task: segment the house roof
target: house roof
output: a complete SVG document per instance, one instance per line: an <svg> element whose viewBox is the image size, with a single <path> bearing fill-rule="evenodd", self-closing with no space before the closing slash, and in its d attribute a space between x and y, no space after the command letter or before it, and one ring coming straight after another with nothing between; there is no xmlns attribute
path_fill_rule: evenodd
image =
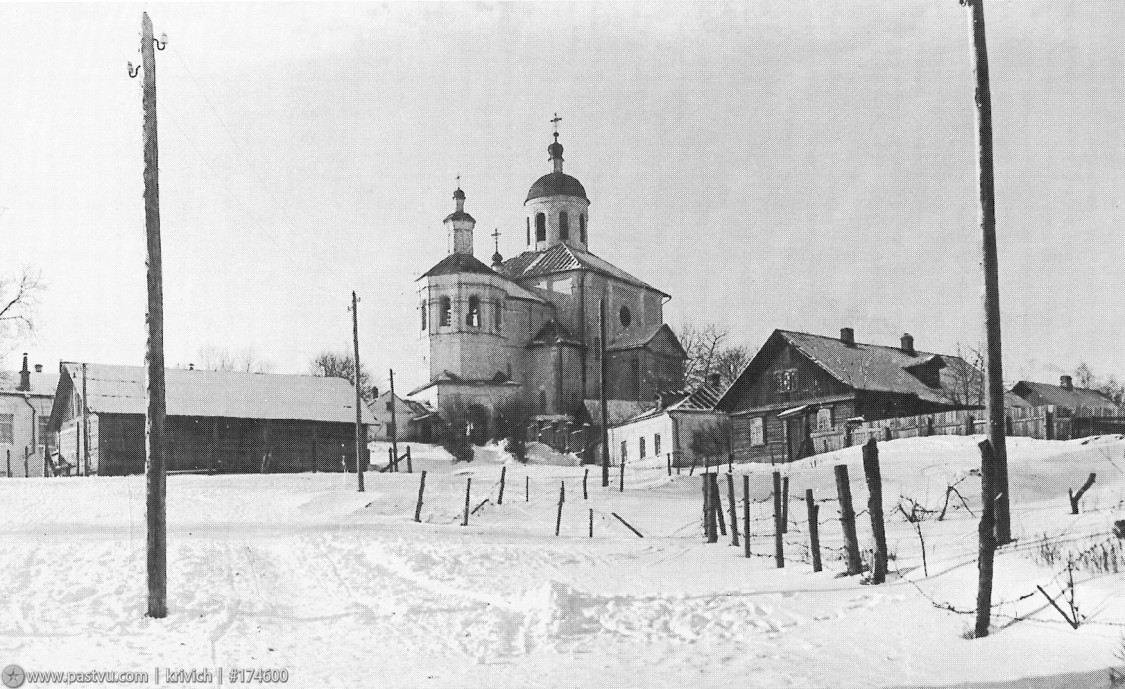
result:
<svg viewBox="0 0 1125 689"><path fill-rule="evenodd" d="M54 396L59 376L55 373L31 372L30 377L30 390L26 394L39 397L50 397ZM0 394L17 394L22 396L26 392L17 389L20 382L20 372L0 370Z"/></svg>
<svg viewBox="0 0 1125 689"><path fill-rule="evenodd" d="M1012 392L1017 395L1028 394L1022 391L1033 392L1039 396L1045 404L1054 405L1074 409L1081 407L1119 409L1121 408L1102 393L1093 389L1074 387L1069 389L1056 385L1026 381L1019 381L1013 388Z"/></svg>
<svg viewBox="0 0 1125 689"><path fill-rule="evenodd" d="M175 369L166 369L166 407L168 416L183 416L312 421L347 423L355 423L355 388L345 379L306 375L241 373ZM101 364L86 364L86 405L92 413L119 414L145 414L147 406L145 367ZM82 383L82 364L65 362L61 366L66 375L60 382L60 387L73 385L80 390ZM361 405L363 423L374 423L366 405Z"/></svg>
<svg viewBox="0 0 1125 689"><path fill-rule="evenodd" d="M658 397L676 400L668 403L664 406L646 410L637 415L618 423L628 423L654 417L666 412L677 411L715 411L715 406L721 397L722 387L703 383L690 392L685 390L664 392L658 393Z"/></svg>
<svg viewBox="0 0 1125 689"><path fill-rule="evenodd" d="M558 273L579 270L587 270L605 275L623 282L654 291L664 296L669 295L635 277L594 254L560 242L547 249L540 251L524 252L502 263L498 271L511 280L521 280Z"/></svg>
<svg viewBox="0 0 1125 689"><path fill-rule="evenodd" d="M851 389L912 395L931 403L954 406L959 404L953 396L956 383L954 369L972 369L971 365L958 356L918 351L911 354L898 347L858 343L847 344L837 338L793 331L775 330L767 341L720 400L720 404L726 404L733 391L739 388L748 371L756 370L761 359L769 356L778 343L787 342L830 375ZM909 371L926 366L940 366L938 377L941 387L930 387Z"/></svg>
<svg viewBox="0 0 1125 689"><path fill-rule="evenodd" d="M651 403L645 403L629 400L607 400L607 416L611 427L643 413L655 405ZM598 426L601 421L600 401L595 399L588 399L583 401L584 409L592 425Z"/></svg>

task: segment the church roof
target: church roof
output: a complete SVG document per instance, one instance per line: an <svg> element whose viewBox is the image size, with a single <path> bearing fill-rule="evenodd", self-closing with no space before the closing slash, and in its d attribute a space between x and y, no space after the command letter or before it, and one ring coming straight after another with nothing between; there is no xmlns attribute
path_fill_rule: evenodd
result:
<svg viewBox="0 0 1125 689"><path fill-rule="evenodd" d="M531 186L525 203L537 198L560 195L576 197L588 200L584 187L577 179L560 171L555 171L542 176Z"/></svg>
<svg viewBox="0 0 1125 689"><path fill-rule="evenodd" d="M447 222L457 220L465 220L470 221L475 223L475 219L468 213L463 211L455 211L444 218L443 222Z"/></svg>
<svg viewBox="0 0 1125 689"><path fill-rule="evenodd" d="M420 280L429 277L462 273L494 275L505 279L507 283L504 287L508 293L509 297L542 303L544 300L510 280L507 276L497 272L470 254L460 253L451 253L417 279Z"/></svg>
<svg viewBox="0 0 1125 689"><path fill-rule="evenodd" d="M599 257L593 254L560 242L545 250L525 252L502 263L499 269L500 273L512 280L517 280L576 270L590 270L630 284L654 291L664 296L670 296Z"/></svg>
<svg viewBox="0 0 1125 689"><path fill-rule="evenodd" d="M621 333L606 346L606 351L619 351L646 347L652 343L662 332L686 358L686 353L678 339L667 324L660 324L641 327L632 327Z"/></svg>
<svg viewBox="0 0 1125 689"><path fill-rule="evenodd" d="M543 326L537 334L533 337L528 346L543 345L566 344L577 346L582 346L580 342L573 336L565 326L551 318Z"/></svg>

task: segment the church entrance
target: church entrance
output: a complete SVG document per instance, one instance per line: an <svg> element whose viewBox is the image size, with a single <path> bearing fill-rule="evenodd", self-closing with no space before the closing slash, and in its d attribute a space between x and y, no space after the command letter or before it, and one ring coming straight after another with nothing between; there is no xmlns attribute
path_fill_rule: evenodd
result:
<svg viewBox="0 0 1125 689"><path fill-rule="evenodd" d="M474 404L469 406L467 410L467 419L469 426L468 431L468 435L472 443L478 445L483 445L489 438L489 429L488 412L483 406Z"/></svg>

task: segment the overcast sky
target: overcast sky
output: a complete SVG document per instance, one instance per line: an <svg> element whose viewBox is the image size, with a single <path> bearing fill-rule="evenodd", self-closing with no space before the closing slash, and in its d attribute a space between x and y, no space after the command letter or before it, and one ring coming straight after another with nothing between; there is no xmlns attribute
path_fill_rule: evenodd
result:
<svg viewBox="0 0 1125 689"><path fill-rule="evenodd" d="M832 335L851 325L859 341L891 344L910 331L919 349L944 352L983 340L970 45L965 10L954 0L791 0L741 3L357 4L0 4L0 272L35 263L48 284L31 359L52 368L62 360L143 363L145 303L140 80L127 77L126 62L136 62L142 10L171 41L157 56L167 360L171 366L197 361L200 347L255 348L281 372L302 372L321 349L350 349L350 290L359 292L362 358L382 375L393 366L404 389L421 383L414 279L447 253L443 220L459 173L477 224L476 255L488 262L495 227L505 257L523 250L523 200L532 181L547 171L552 113L559 112L567 171L582 181L590 197L590 249L671 295L666 320L728 325L734 341L756 350L775 327ZM1098 373L1125 373L1123 198L1125 194L1125 4L1117 0L990 0L986 6L993 96L1005 377L1052 381L1084 359Z"/></svg>

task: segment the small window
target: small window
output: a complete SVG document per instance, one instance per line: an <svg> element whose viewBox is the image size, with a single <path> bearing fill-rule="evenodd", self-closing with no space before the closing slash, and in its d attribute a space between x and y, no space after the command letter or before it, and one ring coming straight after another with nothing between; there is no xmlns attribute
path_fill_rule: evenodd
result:
<svg viewBox="0 0 1125 689"><path fill-rule="evenodd" d="M786 369L777 371L776 370L774 375L777 392L789 392L796 389L797 369Z"/></svg>
<svg viewBox="0 0 1125 689"><path fill-rule="evenodd" d="M546 241L546 219L545 214L539 212L536 216L536 241L539 242Z"/></svg>
<svg viewBox="0 0 1125 689"><path fill-rule="evenodd" d="M661 449L661 438L660 434L654 434L653 449L654 456L660 457Z"/></svg>
<svg viewBox="0 0 1125 689"><path fill-rule="evenodd" d="M466 324L471 327L479 328L481 326L480 301L479 297L475 296L470 296L468 300L468 308L466 318Z"/></svg>
<svg viewBox="0 0 1125 689"><path fill-rule="evenodd" d="M581 243L586 244L587 240L586 213L584 213L579 216L580 238Z"/></svg>
<svg viewBox="0 0 1125 689"><path fill-rule="evenodd" d="M560 240L565 240L569 239L569 217L567 211L561 211L559 215L559 236Z"/></svg>
<svg viewBox="0 0 1125 689"><path fill-rule="evenodd" d="M498 333L502 332L503 318L503 313L505 309L505 305L504 301L499 299L495 301L494 310L494 323L495 331Z"/></svg>
<svg viewBox="0 0 1125 689"><path fill-rule="evenodd" d="M420 306L421 320L421 330L423 331L427 330L427 304L425 299Z"/></svg>
<svg viewBox="0 0 1125 689"><path fill-rule="evenodd" d="M449 297L445 296L440 298L440 326L450 326L452 323L452 314L451 301Z"/></svg>
<svg viewBox="0 0 1125 689"><path fill-rule="evenodd" d="M386 411L392 411L394 407L393 402L394 401L389 400L385 403L385 407Z"/></svg>
<svg viewBox="0 0 1125 689"><path fill-rule="evenodd" d="M0 414L0 444L14 444L14 414Z"/></svg>
<svg viewBox="0 0 1125 689"><path fill-rule="evenodd" d="M531 243L531 235L530 218L525 218L526 222L526 242L530 247Z"/></svg>
<svg viewBox="0 0 1125 689"><path fill-rule="evenodd" d="M630 309L626 306L621 306L619 313L619 319L622 326L626 328L631 324L632 319L632 315Z"/></svg>
<svg viewBox="0 0 1125 689"><path fill-rule="evenodd" d="M642 437L639 440L639 459L644 459L646 456L646 438Z"/></svg>
<svg viewBox="0 0 1125 689"><path fill-rule="evenodd" d="M818 409L816 418L817 428L818 431L831 431L833 424L833 417L831 407Z"/></svg>
<svg viewBox="0 0 1125 689"><path fill-rule="evenodd" d="M750 419L749 439L751 446L760 446L765 445L765 426L763 416Z"/></svg>
<svg viewBox="0 0 1125 689"><path fill-rule="evenodd" d="M622 440L620 450L620 459L623 464L627 459L627 442Z"/></svg>

